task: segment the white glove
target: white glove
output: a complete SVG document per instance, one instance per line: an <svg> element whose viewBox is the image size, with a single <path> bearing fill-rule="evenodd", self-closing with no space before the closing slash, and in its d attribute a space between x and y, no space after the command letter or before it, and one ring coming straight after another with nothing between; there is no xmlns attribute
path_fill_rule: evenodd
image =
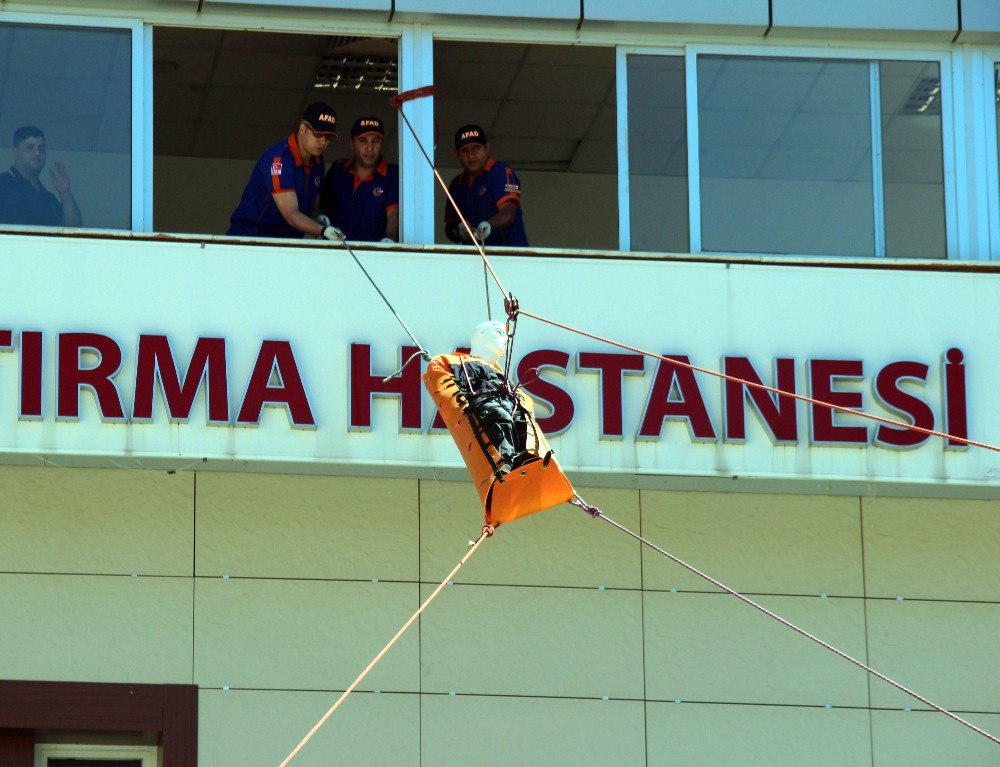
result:
<svg viewBox="0 0 1000 767"><path fill-rule="evenodd" d="M324 228L321 236L329 240L336 240L343 241L347 238L341 229L331 225Z"/></svg>
<svg viewBox="0 0 1000 767"><path fill-rule="evenodd" d="M480 243L484 243L488 239L492 232L492 227L488 221L482 221L474 231L474 236Z"/></svg>
<svg viewBox="0 0 1000 767"><path fill-rule="evenodd" d="M380 244L397 244L397 242L393 239L389 237L385 237L380 240Z"/></svg>

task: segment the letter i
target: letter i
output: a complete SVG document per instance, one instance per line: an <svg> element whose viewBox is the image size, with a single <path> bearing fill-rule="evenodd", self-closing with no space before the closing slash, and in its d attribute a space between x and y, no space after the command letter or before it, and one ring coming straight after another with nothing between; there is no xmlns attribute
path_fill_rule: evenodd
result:
<svg viewBox="0 0 1000 767"><path fill-rule="evenodd" d="M957 348L951 348L945 353L944 376L944 428L948 434L968 440L967 407L964 356L962 351ZM968 449L968 444L958 439L948 438L946 448L951 449Z"/></svg>

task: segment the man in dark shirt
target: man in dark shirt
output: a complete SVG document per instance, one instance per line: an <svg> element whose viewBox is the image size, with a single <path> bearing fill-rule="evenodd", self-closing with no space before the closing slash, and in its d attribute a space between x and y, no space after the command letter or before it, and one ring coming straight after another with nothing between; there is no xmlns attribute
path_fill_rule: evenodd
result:
<svg viewBox="0 0 1000 767"><path fill-rule="evenodd" d="M454 141L456 154L464 170L450 182L449 190L477 239L487 245L521 247L528 247L520 201L520 181L511 167L490 157L491 147L484 130L478 125L465 125L456 132ZM453 242L469 242L468 234L453 206L448 202L445 213L445 232Z"/></svg>
<svg viewBox="0 0 1000 767"><path fill-rule="evenodd" d="M334 162L327 173L320 193L320 208L330 219L333 225L342 230L347 240L366 241L397 242L399 238L399 173L397 165L387 163L382 154L384 127L379 117L367 116L356 119L351 131L352 157Z"/></svg>
<svg viewBox="0 0 1000 767"><path fill-rule="evenodd" d="M23 126L14 131L13 140L12 164L7 172L0 176L0 223L56 227L77 227L82 225L82 216L70 189L70 179L62 163L55 162L50 170L50 179L58 197L44 187L39 177L46 163L46 144L43 132L35 126Z"/></svg>
<svg viewBox="0 0 1000 767"><path fill-rule="evenodd" d="M232 216L227 235L287 238L301 238L306 234L343 240L343 233L333 227L324 226L311 217L312 209L318 196L324 172L323 153L336 136L336 117L333 109L325 103L317 102L307 107L296 130L285 139L266 149L255 165L240 201Z"/></svg>

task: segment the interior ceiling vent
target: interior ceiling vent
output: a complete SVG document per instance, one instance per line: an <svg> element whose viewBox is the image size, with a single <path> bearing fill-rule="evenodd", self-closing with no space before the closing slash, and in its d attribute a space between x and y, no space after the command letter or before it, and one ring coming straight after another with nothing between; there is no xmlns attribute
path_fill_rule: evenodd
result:
<svg viewBox="0 0 1000 767"><path fill-rule="evenodd" d="M367 93L397 92L398 88L397 61L395 57L365 53L356 49L364 46L356 45L367 39L362 37L338 36L332 38L319 63L314 81L314 87L318 89L331 89Z"/></svg>
<svg viewBox="0 0 1000 767"><path fill-rule="evenodd" d="M933 114L937 115L941 114L941 84L940 79L933 77L923 77L916 81L908 96L902 111L903 114Z"/></svg>

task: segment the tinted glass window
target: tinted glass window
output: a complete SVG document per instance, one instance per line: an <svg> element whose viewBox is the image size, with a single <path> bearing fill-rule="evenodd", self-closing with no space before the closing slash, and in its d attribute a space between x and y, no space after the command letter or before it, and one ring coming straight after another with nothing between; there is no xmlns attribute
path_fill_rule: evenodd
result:
<svg viewBox="0 0 1000 767"><path fill-rule="evenodd" d="M0 25L0 142L4 147L0 175L0 223L54 227L69 226L121 229L131 229L131 31L5 24Z"/></svg>
<svg viewBox="0 0 1000 767"><path fill-rule="evenodd" d="M702 242L703 250L858 256L875 255L875 226L873 209L870 70L868 62L705 56L698 59Z"/></svg>
<svg viewBox="0 0 1000 767"><path fill-rule="evenodd" d="M628 57L628 107L630 238L631 250L685 252L689 250L687 164L687 145L684 59L680 57L635 55Z"/></svg>

